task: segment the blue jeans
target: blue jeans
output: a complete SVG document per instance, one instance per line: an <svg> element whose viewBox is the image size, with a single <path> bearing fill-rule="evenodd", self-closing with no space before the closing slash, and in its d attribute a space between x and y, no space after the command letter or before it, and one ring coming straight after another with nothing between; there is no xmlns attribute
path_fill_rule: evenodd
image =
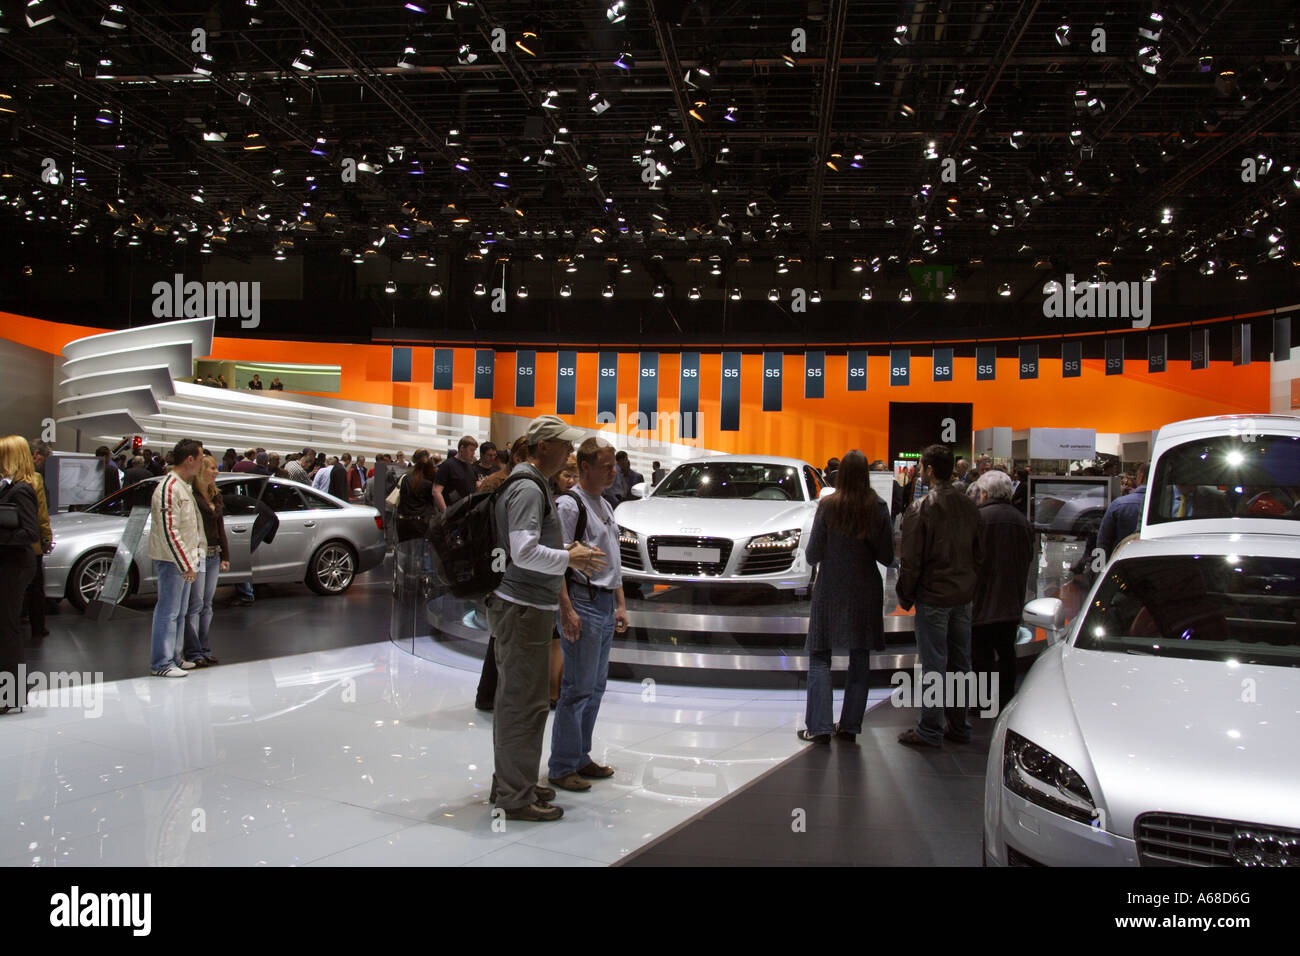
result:
<svg viewBox="0 0 1300 956"><path fill-rule="evenodd" d="M221 557L219 553L206 559L198 579L191 586L184 635L184 659L194 661L210 656L208 635L213 614L213 598L219 577Z"/></svg>
<svg viewBox="0 0 1300 956"><path fill-rule="evenodd" d="M957 737L970 737L972 731L966 706L955 706L956 701L948 701L946 695L947 673L966 675L971 669L971 633L972 607L971 603L950 607L923 605L918 602L915 607L915 633L922 671L923 691L927 681L940 680L945 687L944 706L923 704L916 734L931 744L940 744L946 726Z"/></svg>
<svg viewBox="0 0 1300 956"><path fill-rule="evenodd" d="M254 592L252 584L249 582L236 583L236 593L240 596L250 601L254 601Z"/></svg>
<svg viewBox="0 0 1300 956"><path fill-rule="evenodd" d="M831 650L811 651L807 683L807 699L805 721L806 728L812 735L828 735L834 732L831 669ZM860 734L868 696L870 674L869 649L851 649L849 653L849 663L840 720L840 730L847 733Z"/></svg>
<svg viewBox="0 0 1300 956"><path fill-rule="evenodd" d="M177 662L179 648L183 646L185 623L191 587L176 564L169 561L154 560L154 569L157 581L157 602L154 609L151 639L151 672L163 671Z"/></svg>
<svg viewBox="0 0 1300 956"><path fill-rule="evenodd" d="M610 591L597 591L593 602L584 587L578 586L570 596L573 607L581 621L580 637L575 643L561 637L564 668L559 700L554 715L551 753L548 772L549 777L558 778L577 771L591 762L590 752L594 727L606 684L609 656L614 633L615 595Z"/></svg>

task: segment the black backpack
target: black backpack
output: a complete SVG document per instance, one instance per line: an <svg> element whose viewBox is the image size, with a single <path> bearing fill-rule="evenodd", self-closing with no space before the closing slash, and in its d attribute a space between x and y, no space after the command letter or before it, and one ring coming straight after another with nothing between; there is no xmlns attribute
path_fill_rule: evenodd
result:
<svg viewBox="0 0 1300 956"><path fill-rule="evenodd" d="M588 513L585 504L575 492L571 490L564 493L564 496L573 499L577 506L578 512L574 533L574 541L582 543L588 521ZM595 601L595 590L589 575L571 567L566 570L565 575L572 595L574 586L585 586L591 600Z"/></svg>
<svg viewBox="0 0 1300 956"><path fill-rule="evenodd" d="M499 529L496 514L497 499L512 483L522 480L532 481L542 492L548 506L553 507L550 491L544 481L531 472L520 472L509 477L494 490L479 491L454 503L431 523L427 537L437 576L456 598L479 599L492 592L499 584L510 560L508 547L501 554Z"/></svg>

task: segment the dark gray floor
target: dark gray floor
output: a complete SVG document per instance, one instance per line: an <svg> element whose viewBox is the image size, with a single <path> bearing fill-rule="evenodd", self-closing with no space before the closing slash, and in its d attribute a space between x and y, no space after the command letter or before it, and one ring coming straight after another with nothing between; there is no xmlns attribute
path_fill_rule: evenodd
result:
<svg viewBox="0 0 1300 956"><path fill-rule="evenodd" d="M897 743L898 733L915 723L916 710L883 704L871 710L854 745L834 739L830 746L807 744L805 750L699 816L621 862L628 866L772 865L909 866L980 866L983 773L993 721L976 718L973 742L963 745L946 742L942 751L916 750ZM798 810L803 810L804 832L794 830Z"/></svg>
<svg viewBox="0 0 1300 956"><path fill-rule="evenodd" d="M254 606L234 609L224 606L235 596L234 587L218 587L210 636L211 651L223 665L387 640L391 602L391 566L388 562L358 577L347 594L336 597L319 596L302 584L259 586ZM65 601L59 603L59 614L46 617L49 636L38 642L26 637L23 648L30 671L101 672L106 682L148 675L153 596L133 599L109 620L96 623L76 611Z"/></svg>

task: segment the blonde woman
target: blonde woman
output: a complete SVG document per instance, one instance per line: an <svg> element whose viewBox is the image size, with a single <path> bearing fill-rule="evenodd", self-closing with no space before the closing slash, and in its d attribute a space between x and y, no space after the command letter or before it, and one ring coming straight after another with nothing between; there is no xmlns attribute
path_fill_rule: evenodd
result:
<svg viewBox="0 0 1300 956"><path fill-rule="evenodd" d="M23 659L21 628L21 611L26 590L35 573L36 559L32 546L41 542L34 466L27 439L11 434L0 440L0 715L22 710L26 703L26 688L19 683L19 672Z"/></svg>
<svg viewBox="0 0 1300 956"><path fill-rule="evenodd" d="M184 635L184 660L197 668L218 664L218 660L211 654L208 637L213 611L213 598L220 572L230 571L230 552L224 524L223 500L214 480L220 466L214 457L205 455L202 469L191 481L194 498L203 524L207 546L197 580L191 588Z"/></svg>

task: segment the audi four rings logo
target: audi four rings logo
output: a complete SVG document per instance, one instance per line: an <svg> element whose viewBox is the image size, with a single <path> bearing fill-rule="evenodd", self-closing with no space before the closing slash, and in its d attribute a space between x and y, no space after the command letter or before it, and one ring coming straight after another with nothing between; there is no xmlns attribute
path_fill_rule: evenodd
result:
<svg viewBox="0 0 1300 956"><path fill-rule="evenodd" d="M701 532L701 528L684 528L680 528L680 532L684 534L697 534L697 535Z"/></svg>
<svg viewBox="0 0 1300 956"><path fill-rule="evenodd" d="M1271 833L1256 833L1246 830L1236 830L1231 845L1232 857L1235 863L1242 866L1300 866L1300 837L1287 838Z"/></svg>

